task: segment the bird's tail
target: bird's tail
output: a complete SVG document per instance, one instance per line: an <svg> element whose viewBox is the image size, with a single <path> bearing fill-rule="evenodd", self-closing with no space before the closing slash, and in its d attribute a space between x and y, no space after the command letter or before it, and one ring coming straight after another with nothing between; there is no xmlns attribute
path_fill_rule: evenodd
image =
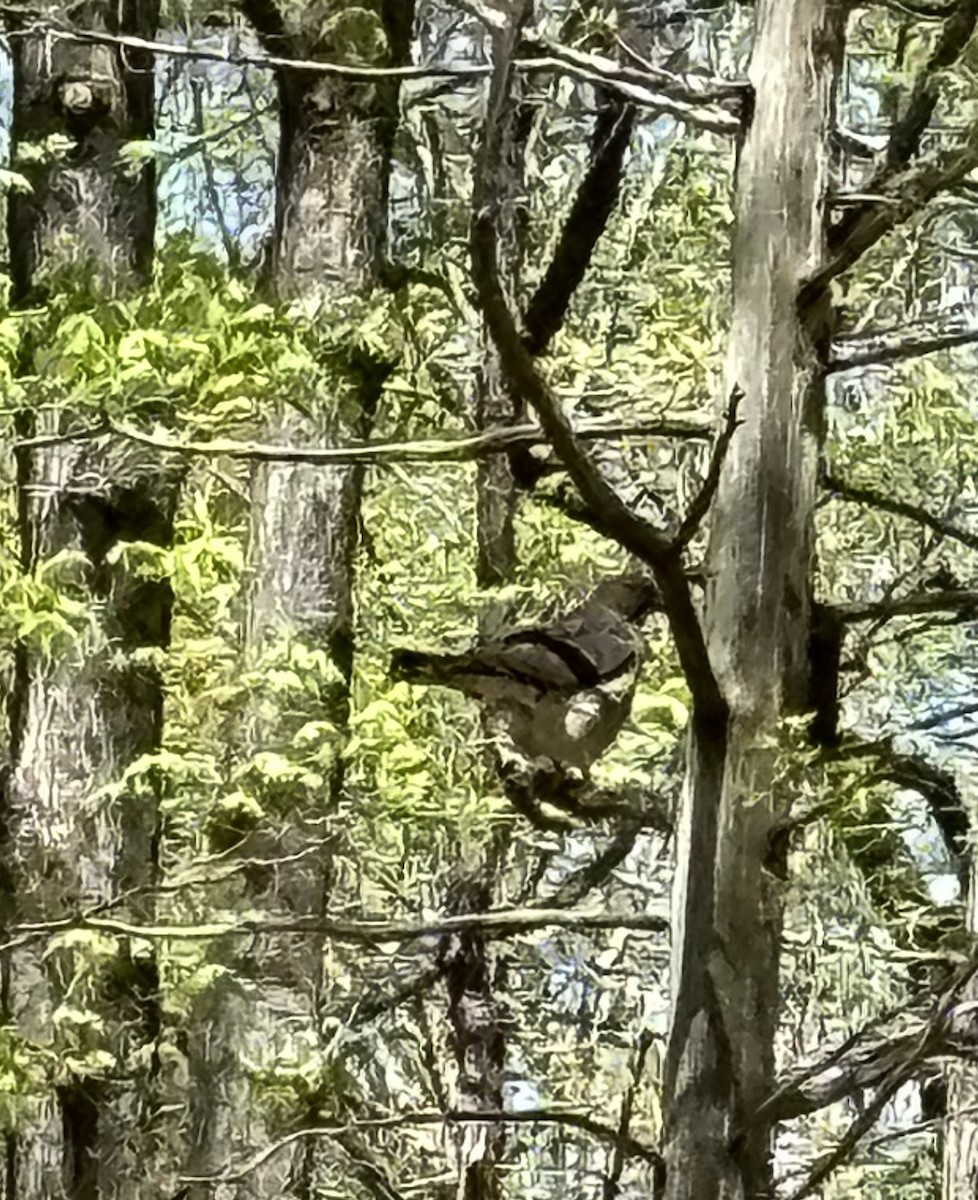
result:
<svg viewBox="0 0 978 1200"><path fill-rule="evenodd" d="M442 683L450 681L453 673L463 659L457 655L431 653L403 648L393 651L390 664L390 674L393 679L414 682Z"/></svg>

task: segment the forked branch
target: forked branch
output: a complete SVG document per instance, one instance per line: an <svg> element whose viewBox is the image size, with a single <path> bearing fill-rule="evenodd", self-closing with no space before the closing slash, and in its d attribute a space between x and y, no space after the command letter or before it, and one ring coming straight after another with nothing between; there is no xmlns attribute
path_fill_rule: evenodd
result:
<svg viewBox="0 0 978 1200"><path fill-rule="evenodd" d="M683 568L681 549L668 534L631 509L600 471L576 435L556 396L545 382L523 342L500 281L498 265L498 198L495 181L500 177L501 119L509 102L512 67L511 47L508 54L498 52L489 97L485 143L476 173L471 248L474 282L484 317L510 391L533 408L556 453L602 531L651 567L662 594L664 608L700 718L725 718L726 706L709 662L704 638Z"/></svg>
<svg viewBox="0 0 978 1200"><path fill-rule="evenodd" d="M708 470L700 490L692 501L675 537L675 544L685 546L692 540L707 515L719 484L722 465L734 434L741 423L737 418L738 407L744 396L742 389L738 385L733 388L725 415L725 425L714 445Z"/></svg>

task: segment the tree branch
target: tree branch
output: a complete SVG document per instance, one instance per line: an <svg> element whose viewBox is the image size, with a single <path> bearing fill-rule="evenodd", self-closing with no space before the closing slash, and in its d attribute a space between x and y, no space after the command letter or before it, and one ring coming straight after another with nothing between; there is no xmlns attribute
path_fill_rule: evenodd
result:
<svg viewBox="0 0 978 1200"><path fill-rule="evenodd" d="M46 35L52 39L122 47L157 55L321 76L331 76L355 82L375 82L386 79L424 79L477 80L491 75L492 68L479 64L374 67L278 54L249 54L227 49L213 50L54 24L38 14L37 20L24 29L16 31L16 36ZM605 60L584 56L560 56L548 54L515 60L514 69L530 74L546 73L564 75L604 87L632 104L670 114L690 125L726 135L736 135L742 126L739 119L720 109L697 107L658 93L644 84L626 78L618 66L608 67ZM267 37L274 38L273 26L269 24Z"/></svg>
<svg viewBox="0 0 978 1200"><path fill-rule="evenodd" d="M835 1148L820 1159L804 1181L791 1195L791 1200L802 1200L813 1193L854 1151L863 1137L875 1123L886 1104L904 1083L913 1078L928 1060L946 1051L955 1034L955 1024L962 1029L970 1046L975 1046L975 1034L971 1013L964 1013L964 1019L956 1022L953 1007L959 995L976 970L976 964L969 963L957 976L941 998L923 1028L902 1039L902 1055L874 1082L877 1090L870 1104L852 1123Z"/></svg>
<svg viewBox="0 0 978 1200"><path fill-rule="evenodd" d="M934 765L921 755L915 755L897 752L891 744L884 743L878 750L879 766L878 775L899 787L917 792L925 801L932 817L940 832L946 849L954 864L959 880L966 883L970 864L970 821L967 808L953 774Z"/></svg>
<svg viewBox="0 0 978 1200"><path fill-rule="evenodd" d="M969 702L934 714L930 716L911 723L907 728L914 731L927 731L969 715L978 714L978 702Z"/></svg>
<svg viewBox="0 0 978 1200"><path fill-rule="evenodd" d="M800 290L799 305L804 311L817 301L831 281L852 267L873 246L892 230L918 213L939 193L958 184L978 163L978 122L974 122L962 146L919 161L918 165L896 173L879 189L879 202L854 214L851 220L842 222L829 236L830 250L828 259Z"/></svg>
<svg viewBox="0 0 978 1200"><path fill-rule="evenodd" d="M916 1062L911 1061L894 1069L878 1084L877 1091L868 1105L852 1122L834 1148L819 1159L803 1182L790 1196L790 1200L802 1200L816 1191L835 1170L849 1159L866 1133L874 1126L886 1105L902 1085L914 1077Z"/></svg>
<svg viewBox="0 0 978 1200"><path fill-rule="evenodd" d="M861 1028L818 1062L800 1071L788 1072L775 1091L751 1117L752 1123L777 1123L810 1114L850 1096L885 1084L886 1079L909 1067L919 1069L930 1059L976 1051L978 1047L978 1030L972 1010L955 1011L954 1004L959 994L978 968L976 962L967 962L956 972L941 997L925 1006L927 992L921 992L916 998L917 1025L899 1034L881 1028L892 1020L905 1018L915 1007L903 1002ZM868 1039L873 1030L877 1031L872 1040Z"/></svg>
<svg viewBox="0 0 978 1200"><path fill-rule="evenodd" d="M406 1001L426 996L434 985L439 982L444 972L444 965L439 962L425 967L408 978L397 982L391 991L358 1001L344 1022L346 1027L356 1029L371 1023L386 1013L393 1011Z"/></svg>
<svg viewBox="0 0 978 1200"><path fill-rule="evenodd" d="M907 337L904 332L894 330L848 336L837 340L833 346L828 368L831 373L867 366L892 363L978 342L978 328L947 328L926 332L912 333Z"/></svg>
<svg viewBox="0 0 978 1200"><path fill-rule="evenodd" d="M892 128L882 167L868 187L873 190L894 171L902 167L919 152L921 138L930 121L940 96L941 72L956 62L972 37L978 17L978 0L959 0L949 12L930 58L916 79L906 111Z"/></svg>
<svg viewBox="0 0 978 1200"><path fill-rule="evenodd" d="M525 345L530 354L537 356L543 354L553 337L561 328L571 299L584 276L595 248L617 203L623 171L623 162L635 120L635 107L615 100L599 113L595 127L592 161L579 187L548 268L527 307L523 320Z"/></svg>
<svg viewBox="0 0 978 1200"><path fill-rule="evenodd" d="M894 203L893 188L900 174L919 153L921 138L929 123L940 97L942 72L958 60L971 38L978 18L978 0L957 0L944 10L944 24L931 56L917 77L905 112L893 125L881 162L862 190L872 197L878 196L885 207ZM830 232L830 248L849 266L869 247L889 229L875 232L880 215L887 212L870 202L848 212ZM913 201L916 207L903 213L893 225L911 216L923 204Z"/></svg>
<svg viewBox="0 0 978 1200"><path fill-rule="evenodd" d="M675 543L684 547L692 540L709 511L719 483L723 462L734 434L741 423L737 418L737 411L744 394L740 386L734 386L725 414L725 424L714 445L708 470L702 485L691 503L688 511L675 536Z"/></svg>
<svg viewBox="0 0 978 1200"><path fill-rule="evenodd" d="M193 924L168 923L137 924L120 920L83 915L41 922L21 923L10 928L11 941L0 946L1 951L23 943L22 939L61 933L74 929L88 929L116 936L164 940L205 941L239 935L253 938L273 934L314 935L351 943L374 946L392 942L416 940L422 937L478 930L488 937L503 937L522 932L549 927L576 929L625 929L653 933L667 933L669 924L666 918L649 914L612 914L604 911L522 908L435 918L425 921L389 921L378 919L351 920L313 917L305 919L217 921Z"/></svg>
<svg viewBox="0 0 978 1200"><path fill-rule="evenodd" d="M967 806L952 772L935 765L922 755L899 752L894 746L892 737L886 737L867 742L849 740L836 751L836 757L842 760L868 758L876 759L875 777L918 793L926 803L931 816L941 835L948 855L962 884L966 884L971 858L970 840L971 824ZM944 718L932 718L907 726L908 730L926 730L934 727L944 719L953 720L956 714L953 710ZM956 710L958 716L978 709L978 705L968 705Z"/></svg>
<svg viewBox="0 0 978 1200"><path fill-rule="evenodd" d="M693 104L711 101L736 100L740 104L753 89L747 80L726 80L708 77L692 71L683 77L652 63L617 34L616 41L621 50L642 70L644 77L653 83L662 92Z"/></svg>
<svg viewBox="0 0 978 1200"><path fill-rule="evenodd" d="M619 1184L628 1153L631 1120L636 1096L644 1073L648 1052L654 1041L654 1035L647 1030L641 1033L634 1060L629 1085L622 1102L618 1134L613 1151L612 1162L604 1181L602 1192L603 1200L613 1200L620 1195ZM654 1186L653 1196L657 1190Z"/></svg>
<svg viewBox="0 0 978 1200"><path fill-rule="evenodd" d="M866 621L885 620L893 617L922 615L944 612L957 612L965 615L972 614L978 615L978 591L966 590L949 590L945 591L926 591L894 599L833 605L832 609L843 623L850 624Z"/></svg>
<svg viewBox="0 0 978 1200"><path fill-rule="evenodd" d="M527 424L492 429L466 437L411 441L369 442L337 447L296 447L222 439L203 441L184 441L165 434L149 433L127 424L104 422L84 429L24 439L14 443L15 449L35 449L73 442L86 441L112 435L166 452L195 456L228 458L238 460L292 462L327 466L363 463L382 467L385 463L473 461L489 455L548 443L548 437L537 425ZM711 426L691 421L665 419L660 421L613 423L594 421L582 423L577 434L584 441L621 437L668 437L709 440Z"/></svg>
<svg viewBox="0 0 978 1200"><path fill-rule="evenodd" d="M913 521L971 549L978 549L978 535L962 528L943 518L936 516L920 506L888 496L874 489L850 484L827 472L823 477L823 484L837 499L857 503ZM940 593L946 596L951 593Z"/></svg>
<svg viewBox="0 0 978 1200"><path fill-rule="evenodd" d="M537 1109L515 1112L409 1112L390 1117L361 1119L333 1125L329 1124L295 1131L263 1148L244 1162L229 1165L221 1171L207 1175L181 1176L181 1184L211 1184L240 1182L282 1151L308 1138L334 1138L340 1133L354 1131L396 1129L414 1126L475 1123L496 1124L556 1125L587 1133L599 1140L614 1144L620 1140L620 1131L583 1113ZM657 1149L628 1135L623 1142L625 1153L660 1167L662 1160Z"/></svg>
<svg viewBox="0 0 978 1200"><path fill-rule="evenodd" d="M726 706L710 664L702 632L682 567L681 550L665 533L631 510L589 457L556 397L537 371L533 359L522 342L499 281L496 219L500 116L508 102L512 63L503 57L497 59L489 100L485 144L475 181L471 249L474 280L480 304L510 390L532 407L582 498L608 535L651 567L663 597L663 604L699 718L706 720L726 720Z"/></svg>
<svg viewBox="0 0 978 1200"><path fill-rule="evenodd" d="M614 869L619 866L633 849L638 835L643 830L643 821L637 819L623 822L607 846L592 860L569 874L555 891L545 902L549 906L564 907L578 903L594 889L606 880Z"/></svg>
<svg viewBox="0 0 978 1200"><path fill-rule="evenodd" d="M645 107L657 108L693 125L721 134L738 135L743 127L741 119L722 108L706 107L713 100L734 100L742 103L744 95L750 93L750 86L746 83L704 79L702 90L671 73L641 61L641 70L625 67L601 55L590 54L546 41L545 47L549 56L574 72L577 77L603 83L624 100L630 100ZM512 63L516 71L520 69L520 60L516 59ZM650 101L653 95L657 97L655 104Z"/></svg>

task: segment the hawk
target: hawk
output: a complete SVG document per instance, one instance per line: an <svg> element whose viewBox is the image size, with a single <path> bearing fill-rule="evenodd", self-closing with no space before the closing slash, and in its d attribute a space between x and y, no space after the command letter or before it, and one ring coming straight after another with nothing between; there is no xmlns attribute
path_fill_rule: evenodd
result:
<svg viewBox="0 0 978 1200"><path fill-rule="evenodd" d="M628 716L646 649L640 626L644 617L659 604L659 594L653 582L640 576L627 576L603 581L585 602L554 623L518 628L457 654L440 654L408 649L395 650L391 663L391 676L411 682L454 688L481 701L493 724L505 731L518 751L529 759L548 759L557 766L586 770L612 745Z"/></svg>

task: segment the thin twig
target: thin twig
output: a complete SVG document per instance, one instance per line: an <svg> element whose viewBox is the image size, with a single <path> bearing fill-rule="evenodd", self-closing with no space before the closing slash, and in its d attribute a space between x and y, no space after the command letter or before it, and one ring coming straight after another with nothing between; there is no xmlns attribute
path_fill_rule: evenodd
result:
<svg viewBox="0 0 978 1200"><path fill-rule="evenodd" d="M907 335L891 331L847 337L839 340L834 344L828 367L829 372L838 372L866 366L890 364L978 342L978 328L959 328Z"/></svg>
<svg viewBox="0 0 978 1200"><path fill-rule="evenodd" d="M619 1184L628 1153L631 1120L635 1100L645 1068L645 1064L649 1050L655 1041L655 1035L647 1030L643 1030L640 1036L633 1065L629 1086L623 1099L617 1137L614 1146L611 1166L605 1179L603 1187L603 1200L612 1200L619 1195Z"/></svg>
<svg viewBox="0 0 978 1200"><path fill-rule="evenodd" d="M221 1171L207 1175L181 1176L181 1184L211 1184L240 1182L283 1150L308 1138L333 1138L346 1131L395 1129L413 1126L452 1124L494 1124L498 1123L534 1125L549 1124L567 1127L587 1133L602 1141L617 1141L619 1131L585 1114L570 1110L538 1109L515 1112L473 1112L465 1111L443 1112L410 1112L391 1117L361 1119L333 1125L329 1124L295 1131L268 1145L243 1162L230 1165ZM657 1149L630 1136L625 1143L627 1154L655 1164L661 1163L661 1157Z"/></svg>
<svg viewBox="0 0 978 1200"><path fill-rule="evenodd" d="M978 549L978 535L962 528L947 519L934 515L921 506L897 499L871 488L851 484L827 472L823 477L822 483L836 498L849 502L859 503L913 521L962 544L971 549Z"/></svg>
<svg viewBox="0 0 978 1200"><path fill-rule="evenodd" d="M870 621L882 623L899 616L915 616L941 612L978 613L978 590L926 591L905 596L873 601L846 603L834 605L833 610L843 623L848 624Z"/></svg>
<svg viewBox="0 0 978 1200"><path fill-rule="evenodd" d="M799 295L799 307L803 312L816 303L831 282L850 269L874 246L893 230L919 213L940 193L957 185L978 163L978 121L969 130L962 145L917 161L915 165L895 173L881 190L887 202L873 205L856 213L852 220L835 229L828 257L805 284Z"/></svg>
<svg viewBox="0 0 978 1200"><path fill-rule="evenodd" d="M929 1019L909 1047L905 1059L887 1072L870 1104L852 1123L834 1149L820 1159L800 1186L792 1194L789 1200L801 1200L815 1192L835 1170L849 1159L863 1137L876 1122L884 1107L898 1090L914 1076L921 1063L938 1051L946 1032L953 1004L978 970L978 962L967 962L955 975L935 1006Z"/></svg>
<svg viewBox="0 0 978 1200"><path fill-rule="evenodd" d="M441 65L437 64L375 67L270 54L251 54L228 48L220 50L183 46L172 43L87 29L76 29L39 19L28 27L6 31L5 37L45 37L56 40L127 48L155 55L278 71L287 71L346 79L351 82L374 82L394 79L405 80L449 79L463 82L480 80L491 76L492 67L479 64ZM699 128L725 135L736 135L741 129L740 119L721 109L699 104L694 97L687 100L661 94L655 90L655 80L644 79L639 71L622 69L602 57L576 53L552 53L515 60L514 67L521 72L564 74L584 82L597 83L640 106L662 111Z"/></svg>
<svg viewBox="0 0 978 1200"><path fill-rule="evenodd" d="M708 513L719 484L722 467L728 448L736 430L741 423L737 418L738 407L745 394L738 385L733 388L725 415L725 425L714 446L708 470L701 487L691 503L674 539L677 546L684 547L691 541Z"/></svg>

